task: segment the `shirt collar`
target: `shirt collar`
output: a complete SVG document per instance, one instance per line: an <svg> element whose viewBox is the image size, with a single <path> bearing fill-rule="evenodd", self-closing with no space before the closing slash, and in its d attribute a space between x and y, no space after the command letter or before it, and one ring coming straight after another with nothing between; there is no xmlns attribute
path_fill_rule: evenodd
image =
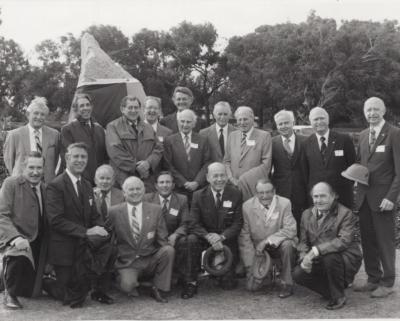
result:
<svg viewBox="0 0 400 321"><path fill-rule="evenodd" d="M216 191L211 187L211 190L213 194L215 201L217 198L217 194L218 192ZM219 192L221 194L221 199L224 192L224 189L220 191Z"/></svg>
<svg viewBox="0 0 400 321"><path fill-rule="evenodd" d="M127 202L128 212L128 214L131 214L132 210L133 207L135 206L136 210L139 211L142 209L142 202L139 203L135 205L128 203L130 202Z"/></svg>
<svg viewBox="0 0 400 321"><path fill-rule="evenodd" d="M382 120L378 125L374 126L370 126L370 130L372 127L375 131L375 136L377 137L380 133L385 123L385 121L383 118Z"/></svg>
<svg viewBox="0 0 400 321"><path fill-rule="evenodd" d="M29 132L33 135L35 131L38 131L41 136L42 134L42 127L38 129L35 129L28 123Z"/></svg>
<svg viewBox="0 0 400 321"><path fill-rule="evenodd" d="M330 130L328 128L328 131L322 136L317 133L316 134L318 141L320 144L320 139L321 137L325 137L325 143L327 144L328 142Z"/></svg>
<svg viewBox="0 0 400 321"><path fill-rule="evenodd" d="M291 136L288 138L290 141L291 142L295 142L295 136L294 131ZM282 135L281 136L283 143L287 138Z"/></svg>
<svg viewBox="0 0 400 321"><path fill-rule="evenodd" d="M78 178L70 172L70 171L67 167L66 172L70 178L72 182L76 185L77 182L81 177Z"/></svg>
<svg viewBox="0 0 400 321"><path fill-rule="evenodd" d="M254 130L254 126L247 132L246 133L246 139L248 140L249 139L251 135ZM243 131L242 134L243 136Z"/></svg>
<svg viewBox="0 0 400 321"><path fill-rule="evenodd" d="M157 131L158 122L157 120L152 124L151 124L146 120L148 119L144 119L144 122L152 126L155 132Z"/></svg>
<svg viewBox="0 0 400 321"><path fill-rule="evenodd" d="M228 126L229 125L227 125L223 127L222 127L216 123L215 122L217 134L221 133L220 132L220 129L223 129L224 134L226 133Z"/></svg>
<svg viewBox="0 0 400 321"><path fill-rule="evenodd" d="M182 132L180 132L181 135L183 140L185 140L185 137L187 135ZM189 141L191 141L192 131L188 134L187 134L189 138Z"/></svg>

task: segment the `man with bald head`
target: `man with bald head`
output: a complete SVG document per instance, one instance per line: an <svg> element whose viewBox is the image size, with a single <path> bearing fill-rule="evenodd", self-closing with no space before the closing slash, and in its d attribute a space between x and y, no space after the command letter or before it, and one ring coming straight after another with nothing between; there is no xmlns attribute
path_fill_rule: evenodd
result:
<svg viewBox="0 0 400 321"><path fill-rule="evenodd" d="M358 161L369 169L369 186L360 186L356 204L359 210L361 237L365 268L368 276L367 283L354 287L354 291L371 291L371 297L385 297L392 293L395 280L395 250L396 246L395 239L395 206L400 190L400 130L385 121L384 116L386 109L384 102L379 98L371 97L364 102L364 115L370 127L360 133L358 153Z"/></svg>
<svg viewBox="0 0 400 321"><path fill-rule="evenodd" d="M227 171L228 177L231 183L239 188L242 193L244 202L255 195L255 184L259 178L264 178L268 179L271 166L272 143L271 136L268 132L254 128L254 114L252 108L245 106L237 107L235 114L238 130L231 133L228 138L225 154L224 161Z"/></svg>
<svg viewBox="0 0 400 321"><path fill-rule="evenodd" d="M205 185L206 168L209 163L209 148L206 139L193 131L196 123L196 116L194 112L188 108L178 113L178 118L179 132L167 137L164 143L164 159L167 168L173 175L177 191L185 195L190 199L193 192Z"/></svg>
<svg viewBox="0 0 400 321"><path fill-rule="evenodd" d="M170 291L171 277L175 252L173 247L168 244L168 233L165 221L162 215L161 207L158 205L141 201L145 192L144 183L138 178L133 176L127 178L124 182L122 186L126 202L111 207L109 211L110 220L116 235L116 243L118 251L118 256L115 266L118 271L119 275L118 283L121 290L131 296L137 296L138 278L142 275L153 275L153 286L151 290L151 295L157 302L166 303L167 301L163 293Z"/></svg>
<svg viewBox="0 0 400 321"><path fill-rule="evenodd" d="M303 163L309 189L318 182L323 181L327 181L338 194L339 202L349 208L353 207L353 199L352 182L340 175L342 172L355 162L356 157L355 148L351 138L348 134L340 133L329 129L329 116L325 109L318 107L314 107L310 112L309 119L315 133L308 137L305 143Z"/></svg>
<svg viewBox="0 0 400 321"><path fill-rule="evenodd" d="M225 154L227 140L230 133L234 131L234 127L228 123L232 115L231 107L229 103L224 101L219 101L214 107L213 111L213 115L215 120L215 124L201 130L200 135L206 138L210 149L210 156L212 162L222 162Z"/></svg>

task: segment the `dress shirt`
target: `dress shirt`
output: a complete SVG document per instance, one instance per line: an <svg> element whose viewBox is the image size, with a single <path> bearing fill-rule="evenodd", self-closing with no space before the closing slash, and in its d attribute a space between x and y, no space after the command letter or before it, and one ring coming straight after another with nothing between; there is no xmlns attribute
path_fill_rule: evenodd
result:
<svg viewBox="0 0 400 321"><path fill-rule="evenodd" d="M30 146L30 150L33 151L38 151L37 148L35 137L34 131L38 131L39 133L40 142L42 146L43 148L43 139L42 128L38 129L37 130L33 128L30 124L28 124L29 132Z"/></svg>
<svg viewBox="0 0 400 321"><path fill-rule="evenodd" d="M147 120L146 118L144 121L144 122L152 126L153 129L155 133L157 133L158 121L156 121L152 124L150 124Z"/></svg>
<svg viewBox="0 0 400 321"><path fill-rule="evenodd" d="M256 204L258 208L263 214L264 218L264 222L268 222L267 221L270 217L275 207L276 201L276 196L274 195L272 200L268 207L268 209L262 204L258 198L257 196L256 200Z"/></svg>
<svg viewBox="0 0 400 321"><path fill-rule="evenodd" d="M79 178L72 174L69 170L70 169L66 169L66 172L70 178L72 182L76 193L79 199L79 194L77 185L77 181L82 178L80 176Z"/></svg>
<svg viewBox="0 0 400 321"><path fill-rule="evenodd" d="M131 223L132 217L132 210L135 205L136 209L135 214L140 230L142 229L142 202L138 203L140 204L134 205L127 203L128 214L129 216L130 226L132 226L132 221Z"/></svg>
<svg viewBox="0 0 400 321"><path fill-rule="evenodd" d="M185 134L182 132L180 132L183 142L184 144L185 142L185 140L186 134ZM191 144L191 140L192 130L191 132L187 134L189 139L189 144Z"/></svg>
<svg viewBox="0 0 400 321"><path fill-rule="evenodd" d="M250 138L250 137L254 129L254 125L249 131L245 133L246 135L246 143ZM243 131L241 137L242 138L243 136Z"/></svg>
<svg viewBox="0 0 400 321"><path fill-rule="evenodd" d="M160 195L162 194L159 194L159 198L161 207L163 207L164 203L164 199L166 199L162 196ZM166 198L168 200L167 204L167 208L171 207L170 206L170 205L172 194L171 194L167 197Z"/></svg>
<svg viewBox="0 0 400 321"><path fill-rule="evenodd" d="M329 128L328 131L322 136L317 133L316 134L317 139L320 151L321 149L321 142L320 138L323 137L325 137L325 142L326 146L328 146L329 132Z"/></svg>
<svg viewBox="0 0 400 321"><path fill-rule="evenodd" d="M212 191L215 203L216 205L217 199L217 194L218 192L216 191L212 188L211 187L211 191ZM224 190L223 190L219 191L219 192L221 195L221 201L222 203L222 199L224 191ZM221 202L221 207L223 206Z"/></svg>
<svg viewBox="0 0 400 321"><path fill-rule="evenodd" d="M290 148L293 154L295 147L295 141L296 137L294 133L292 133L292 134L288 139L290 140L289 143ZM282 141L284 145L285 141L287 138L281 135Z"/></svg>
<svg viewBox="0 0 400 321"><path fill-rule="evenodd" d="M222 127L223 131L224 139L224 146L226 151L226 146L228 134L228 124L223 127L219 126L216 122L216 129L218 140L219 138L220 134L220 130Z"/></svg>
<svg viewBox="0 0 400 321"><path fill-rule="evenodd" d="M381 131L385 123L385 120L382 120L378 125L374 126L370 126L370 131L373 128L375 131L375 139L377 139L378 138Z"/></svg>
<svg viewBox="0 0 400 321"><path fill-rule="evenodd" d="M39 201L40 213L42 216L43 212L43 202L40 188L40 184L36 184L38 185L31 185L31 187L35 189L35 192L37 196Z"/></svg>

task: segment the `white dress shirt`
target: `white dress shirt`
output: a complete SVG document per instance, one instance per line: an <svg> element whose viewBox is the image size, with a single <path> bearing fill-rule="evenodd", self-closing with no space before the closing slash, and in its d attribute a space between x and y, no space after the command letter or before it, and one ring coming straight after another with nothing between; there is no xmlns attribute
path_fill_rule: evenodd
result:
<svg viewBox="0 0 400 321"><path fill-rule="evenodd" d="M127 203L128 214L129 216L130 225L132 226L132 210L135 205L136 210L135 211L135 215L138 223L140 231L142 227L142 202L138 203L140 204L134 205Z"/></svg>
<svg viewBox="0 0 400 321"><path fill-rule="evenodd" d="M325 135L322 136L317 133L316 134L317 139L319 147L320 151L321 149L321 142L320 138L323 137L325 137L325 143L328 147L329 132L329 128L328 130L325 134Z"/></svg>
<svg viewBox="0 0 400 321"><path fill-rule="evenodd" d="M385 122L384 118L378 125L374 126L370 126L370 131L373 128L375 131L375 138L377 139L385 123Z"/></svg>
<svg viewBox="0 0 400 321"><path fill-rule="evenodd" d="M72 174L69 170L70 169L66 169L66 172L70 178L72 182L76 193L79 198L78 186L77 188L77 181L82 178L80 176L79 178Z"/></svg>
<svg viewBox="0 0 400 321"><path fill-rule="evenodd" d="M182 132L180 132L180 133L182 137L183 143L185 143L185 136L187 135ZM191 144L191 142L192 130L191 132L187 134L189 139L189 144Z"/></svg>
<svg viewBox="0 0 400 321"><path fill-rule="evenodd" d="M251 135L254 130L254 125L249 131L245 133L246 135L246 144L247 142L250 138ZM241 136L242 138L243 136L243 131Z"/></svg>
<svg viewBox="0 0 400 321"><path fill-rule="evenodd" d="M221 127L223 129L224 141L224 146L226 150L226 146L228 134L228 125L227 125L223 127L219 126L216 122L216 127L217 137L219 140L220 132Z"/></svg>
<svg viewBox="0 0 400 321"><path fill-rule="evenodd" d="M157 120L152 124L150 124L147 120L146 118L144 121L144 122L151 125L155 133L157 133L158 122Z"/></svg>
<svg viewBox="0 0 400 321"><path fill-rule="evenodd" d="M295 141L296 137L294 133L292 133L292 135L288 138L289 140L289 145L292 152L293 153L295 146ZM283 144L287 138L281 135L282 140Z"/></svg>
<svg viewBox="0 0 400 321"><path fill-rule="evenodd" d="M33 128L30 124L28 124L29 132L30 146L30 150L33 151L38 151L35 138L35 131L37 131L39 132L39 136L40 142L43 148L43 141L42 128L38 129L37 130Z"/></svg>
<svg viewBox="0 0 400 321"><path fill-rule="evenodd" d="M163 207L164 203L164 199L166 199L160 194L159 193L159 198L161 207ZM167 208L169 208L171 200L172 194L171 194L166 198L167 200Z"/></svg>
<svg viewBox="0 0 400 321"><path fill-rule="evenodd" d="M212 188L211 187L211 191L212 191L215 203L216 205L217 201L217 195L215 194L219 193L216 191ZM219 192L221 195L221 200L222 202L222 198L223 196L224 190L223 190L219 191Z"/></svg>

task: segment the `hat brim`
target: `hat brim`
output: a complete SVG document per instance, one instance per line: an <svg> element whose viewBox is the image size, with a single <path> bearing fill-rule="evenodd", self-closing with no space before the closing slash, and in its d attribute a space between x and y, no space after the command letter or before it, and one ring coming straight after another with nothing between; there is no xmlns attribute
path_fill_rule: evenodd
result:
<svg viewBox="0 0 400 321"><path fill-rule="evenodd" d="M211 262L211 260L217 252L211 247L208 248L205 253L203 259L204 265L204 269L210 274L214 276L221 276L227 273L231 267L233 262L233 255L231 251L228 246L224 245L222 251L224 252L225 260L224 264L223 264L222 268L217 269L213 267L212 266L210 262Z"/></svg>

